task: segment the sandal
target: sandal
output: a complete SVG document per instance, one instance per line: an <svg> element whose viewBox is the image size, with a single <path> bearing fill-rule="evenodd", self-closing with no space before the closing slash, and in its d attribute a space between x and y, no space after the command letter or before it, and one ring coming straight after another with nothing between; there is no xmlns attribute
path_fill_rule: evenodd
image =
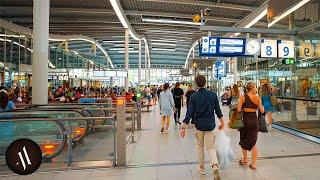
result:
<svg viewBox="0 0 320 180"><path fill-rule="evenodd" d="M257 168L252 166L252 164L249 165L249 166L251 169L256 171L257 169Z"/></svg>
<svg viewBox="0 0 320 180"><path fill-rule="evenodd" d="M246 167L247 164L248 163L241 160L239 160L239 164L244 167Z"/></svg>

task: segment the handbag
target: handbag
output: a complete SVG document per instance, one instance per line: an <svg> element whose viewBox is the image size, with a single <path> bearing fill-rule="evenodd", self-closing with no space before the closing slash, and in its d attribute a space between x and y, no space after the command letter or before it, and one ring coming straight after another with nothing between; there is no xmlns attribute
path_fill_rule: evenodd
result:
<svg viewBox="0 0 320 180"><path fill-rule="evenodd" d="M270 101L273 106L275 106L279 104L278 100L275 96L271 95L270 96Z"/></svg>
<svg viewBox="0 0 320 180"><path fill-rule="evenodd" d="M237 112L236 114L236 118L235 116L231 126L231 129L237 129L242 128L244 127L243 116L243 111L239 112L241 113Z"/></svg>
<svg viewBox="0 0 320 180"><path fill-rule="evenodd" d="M259 126L259 132L266 133L268 132L267 126L266 122L265 117L264 115L260 113L260 110L259 112L258 118Z"/></svg>

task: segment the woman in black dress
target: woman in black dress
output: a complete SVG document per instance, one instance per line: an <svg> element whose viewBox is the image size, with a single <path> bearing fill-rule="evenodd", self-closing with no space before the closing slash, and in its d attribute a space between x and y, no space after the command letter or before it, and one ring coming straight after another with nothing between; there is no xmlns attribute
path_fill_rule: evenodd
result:
<svg viewBox="0 0 320 180"><path fill-rule="evenodd" d="M240 97L238 106L237 108L238 112L239 112L243 111L243 115L244 127L240 129L240 143L239 143L242 149L243 155L243 159L238 162L243 166L245 166L248 164L248 160L247 155L248 151L251 151L252 155L252 161L250 165L249 166L251 169L256 170L256 163L258 150L256 145L259 127L258 126L258 119L256 111L259 109L261 113L264 113L264 107L262 106L261 99L257 95L257 91L255 83L254 83L249 82L247 86L245 95Z"/></svg>

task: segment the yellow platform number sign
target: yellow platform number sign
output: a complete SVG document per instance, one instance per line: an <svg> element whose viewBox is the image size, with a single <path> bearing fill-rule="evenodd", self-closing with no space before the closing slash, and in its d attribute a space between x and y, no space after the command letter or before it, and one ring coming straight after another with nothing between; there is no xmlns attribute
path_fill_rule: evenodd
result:
<svg viewBox="0 0 320 180"><path fill-rule="evenodd" d="M313 57L314 55L314 48L312 44L310 43L302 43L300 47L299 54L300 57L302 58Z"/></svg>

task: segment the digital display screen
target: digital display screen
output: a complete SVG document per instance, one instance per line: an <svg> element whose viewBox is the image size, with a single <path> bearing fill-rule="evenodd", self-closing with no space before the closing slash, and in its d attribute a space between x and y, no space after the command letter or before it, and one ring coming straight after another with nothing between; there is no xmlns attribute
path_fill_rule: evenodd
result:
<svg viewBox="0 0 320 180"><path fill-rule="evenodd" d="M241 38L229 38L211 37L203 37L202 40L202 44L200 44L200 56L244 56L245 54L245 39Z"/></svg>

